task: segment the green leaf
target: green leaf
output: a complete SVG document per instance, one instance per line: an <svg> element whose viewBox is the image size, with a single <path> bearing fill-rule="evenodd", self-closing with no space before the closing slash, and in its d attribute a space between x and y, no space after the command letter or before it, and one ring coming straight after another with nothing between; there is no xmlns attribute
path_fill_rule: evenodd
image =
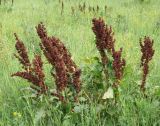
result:
<svg viewBox="0 0 160 126"><path fill-rule="evenodd" d="M111 87L109 87L107 91L108 92L105 92L102 98L103 99L110 99L114 98L113 88Z"/></svg>

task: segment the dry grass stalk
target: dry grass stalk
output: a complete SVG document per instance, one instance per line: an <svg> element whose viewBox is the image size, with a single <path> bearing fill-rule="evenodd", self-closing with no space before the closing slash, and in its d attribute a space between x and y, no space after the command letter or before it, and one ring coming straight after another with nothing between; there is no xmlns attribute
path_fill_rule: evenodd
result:
<svg viewBox="0 0 160 126"><path fill-rule="evenodd" d="M75 13L75 9L72 5L71 7L72 15L76 14Z"/></svg>
<svg viewBox="0 0 160 126"><path fill-rule="evenodd" d="M98 13L100 8L99 7L97 4L97 13Z"/></svg>
<svg viewBox="0 0 160 126"><path fill-rule="evenodd" d="M106 4L104 8L105 10L105 15L107 12L107 6Z"/></svg>
<svg viewBox="0 0 160 126"><path fill-rule="evenodd" d="M61 15L63 15L64 11L64 2L62 0L61 5Z"/></svg>

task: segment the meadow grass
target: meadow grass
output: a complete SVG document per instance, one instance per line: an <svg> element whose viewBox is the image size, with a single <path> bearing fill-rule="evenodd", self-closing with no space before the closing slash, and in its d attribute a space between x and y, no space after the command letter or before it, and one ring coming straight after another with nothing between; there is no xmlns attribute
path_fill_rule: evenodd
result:
<svg viewBox="0 0 160 126"><path fill-rule="evenodd" d="M160 9L159 11L160 0L144 0L144 3L139 0L68 0L64 1L64 11L61 16L61 5L58 0L15 0L12 7L10 0L5 4L0 5L0 83L0 125L3 126L53 126L51 125L60 126L77 126L108 126L118 125L125 126L160 126L160 93L159 89L160 79L160 69L159 65L160 55ZM119 101L116 106L112 106L109 104L105 104L106 106L102 106L104 113L99 114L98 112L102 105L97 102L91 100L89 104L85 103L81 105L85 108L77 114L73 113L66 114L62 112L58 102L51 105L48 97L42 98L37 102L27 97L28 93L20 90L28 86L28 82L18 78L11 78L10 75L20 69L18 62L13 55L15 51L15 39L13 33L17 33L27 47L31 58L33 58L33 53L41 53L40 51L39 44L40 40L36 32L35 26L40 22L43 22L47 28L49 35L53 35L60 38L65 44L72 54L73 58L80 67L83 66L84 60L85 58L99 55L94 42L95 38L91 28L92 26L92 19L95 17L101 17L106 21L108 25L111 25L115 34L116 44L116 50L123 46L123 55L127 62L124 78L122 81L121 91ZM141 55L139 43L139 38L143 38L145 35L150 36L154 41L155 54L150 64L150 72L147 81L147 92L149 96L146 100L140 92L138 85L141 80L141 73L139 68ZM85 13L78 11L78 5L83 3L85 1L87 6L97 6L101 7L98 13L89 12L88 9ZM51 75L47 75L46 79L50 86L54 86ZM45 69L46 73L50 71L50 65L46 64ZM72 6L76 7L74 15L72 14L71 7ZM104 8L107 4L107 9L106 14ZM46 62L44 56L42 61Z"/></svg>

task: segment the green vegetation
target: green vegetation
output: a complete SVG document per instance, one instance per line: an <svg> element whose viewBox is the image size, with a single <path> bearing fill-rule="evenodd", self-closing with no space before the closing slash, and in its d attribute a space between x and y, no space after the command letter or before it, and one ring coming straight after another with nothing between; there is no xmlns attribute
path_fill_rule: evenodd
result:
<svg viewBox="0 0 160 126"><path fill-rule="evenodd" d="M160 50L160 12L159 10L160 0L64 0L62 3L62 0L9 0L5 2L2 0L0 7L0 93L0 126L85 126L153 126L160 126L160 69L159 64ZM15 32L23 42L28 50L30 60L34 58L34 54L42 55L42 59L44 63L44 71L46 74L46 84L53 89L56 87L53 77L50 75L51 67L44 56L39 46L40 40L36 32L35 26L41 22L45 25L49 36L55 36L61 39L71 54L73 59L82 71L81 76L82 84L81 91L79 94L79 103L70 101L66 103L61 102L55 97L48 95L40 95L38 98L29 87L29 83L25 80L16 77L12 78L11 75L21 69L21 67L16 59L13 55L16 51L15 46L16 41L14 35ZM108 89L109 85L114 83L111 78L107 83L101 75L103 69L99 59L100 56L95 43L95 36L92 30L92 20L95 16L97 18L102 17L109 26L111 25L114 32L115 44L115 50L119 50L122 46L123 48L122 56L126 61L123 77L122 77L116 98L102 98L105 93ZM139 39L145 36L150 36L154 41L153 47L155 51L153 58L149 63L149 74L147 75L145 95L140 89L143 71L140 67L141 63L141 48L139 44ZM70 91L66 91L66 95L70 95ZM109 88L110 95L112 93L111 88ZM112 71L110 65L108 71ZM85 10L82 9L85 5Z"/></svg>

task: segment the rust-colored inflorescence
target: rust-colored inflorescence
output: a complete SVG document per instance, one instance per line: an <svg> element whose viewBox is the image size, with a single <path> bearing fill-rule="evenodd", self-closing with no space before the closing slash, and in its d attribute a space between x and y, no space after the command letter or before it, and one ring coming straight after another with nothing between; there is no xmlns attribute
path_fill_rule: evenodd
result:
<svg viewBox="0 0 160 126"><path fill-rule="evenodd" d="M95 19L95 17L92 21L93 25L92 29L96 37L96 46L99 52L100 52L102 64L103 64L104 70L103 70L105 74L107 81L108 79L108 72L107 67L109 58L108 57L109 55L113 57L113 62L112 62L114 73L115 71L115 76L116 80L113 85L117 87L120 83L119 84L119 80L121 80L123 74L123 70L125 66L125 60L121 58L122 49L121 47L120 51L115 51L115 39L113 38L114 34L111 26L109 27L105 24L104 20L100 18L99 19ZM107 50L107 54L106 52Z"/></svg>
<svg viewBox="0 0 160 126"><path fill-rule="evenodd" d="M18 53L18 54L19 55L15 54L14 55L19 61L22 65L25 70L29 70L31 66L31 64L28 57L27 51L25 47L23 42L19 39L16 33L14 34L16 39L16 43L15 46Z"/></svg>
<svg viewBox="0 0 160 126"><path fill-rule="evenodd" d="M141 67L143 67L143 77L141 85L141 87L140 87L143 92L145 91L145 85L147 76L149 72L149 62L152 58L154 54L155 51L153 49L153 42L154 44L153 39L152 41L149 37L145 37L143 43L141 39L140 41L140 45L142 54L141 61Z"/></svg>
<svg viewBox="0 0 160 126"><path fill-rule="evenodd" d="M45 83L45 74L43 72L43 63L40 56L39 55L35 55L35 58L33 60L33 71L35 76L37 77L39 81L38 85L41 89L43 93L44 92L48 90L48 88Z"/></svg>
<svg viewBox="0 0 160 126"><path fill-rule="evenodd" d="M58 90L60 91L64 90L67 86L68 81L66 67L65 69L65 64L62 58L62 54L61 56L56 46L53 46L53 39L46 37L40 40L42 40L42 43L40 44L45 56L46 56L49 62L54 66L56 73L57 74L54 74L55 79L57 87Z"/></svg>
<svg viewBox="0 0 160 126"><path fill-rule="evenodd" d="M93 22L93 26L92 29L96 36L96 44L98 49L101 50L107 49L108 52L110 52L114 51L114 47L115 39L113 37L114 34L112 30L111 26L109 27L106 25L105 24L104 20L100 18L99 19L95 19L95 18L91 21Z"/></svg>
<svg viewBox="0 0 160 126"><path fill-rule="evenodd" d="M80 90L80 71L72 59L70 54L62 42L58 39L53 36L54 37L48 37L47 34L46 30L43 24L41 23L36 27L37 31L37 32L41 40L40 46L44 53L44 54L49 62L50 62L55 69L55 74L52 73L56 81L57 89L60 91L64 90L68 85L70 79L69 76L71 72L73 80L72 82L77 92L81 91Z"/></svg>
<svg viewBox="0 0 160 126"><path fill-rule="evenodd" d="M96 37L96 44L98 50L99 50L101 57L101 58L103 65L106 65L108 62L108 58L105 52L106 49L108 51L106 52L113 53L115 49L114 48L115 39L113 37L114 33L112 31L111 25L109 28L107 25L106 26L104 20L100 18L99 19L95 19L95 17L92 21L93 22L93 26L92 29Z"/></svg>
<svg viewBox="0 0 160 126"><path fill-rule="evenodd" d="M81 70L80 69L76 69L76 70L73 74L73 83L75 88L78 94L79 91L80 93L81 86L80 88L81 84L80 86L81 82L80 78L81 74Z"/></svg>
<svg viewBox="0 0 160 126"><path fill-rule="evenodd" d="M113 66L113 69L115 73L115 77L117 81L114 83L114 86L118 86L119 84L119 79L120 81L123 75L123 72L125 65L126 64L124 58L123 60L121 56L122 50L122 48L119 49L121 50L113 52L113 64L112 62Z"/></svg>
<svg viewBox="0 0 160 126"><path fill-rule="evenodd" d="M60 40L53 36L54 37L48 37L47 32L45 27L41 22L36 28L39 36L41 40L40 46L43 51L44 54L48 61L53 67L51 74L55 78L55 82L57 87L57 92L50 92L51 95L58 96L59 100L64 101L64 97L60 93L65 90L68 86L68 84L72 84L72 85L75 89L78 95L79 91L80 93L81 83L80 77L81 75L81 70L80 70L72 59L70 54L65 46ZM15 33L16 41L16 47L18 54L19 55L15 55L23 66L23 67L25 71L19 72L12 74L12 76L18 76L22 78L27 80L32 83L31 88L35 89L38 93L39 94L45 93L45 95L47 90L48 92L48 87L45 83L45 75L43 72L43 63L40 56L36 54L31 64L25 47L23 42L19 39L17 35ZM74 97L77 98L77 95Z"/></svg>
<svg viewBox="0 0 160 126"><path fill-rule="evenodd" d="M23 42L19 40L18 36L15 33L16 41L17 41L16 44L16 48L19 55L15 55L23 66L21 67L26 69L22 72L18 72L11 75L14 76L18 76L22 78L27 80L33 84L31 87L38 91L39 94L46 92L48 89L48 88L45 84L44 79L45 75L44 75L42 67L43 67L43 63L40 56L36 55L35 56L35 57L32 64L31 64L29 59L28 56L26 49L26 47L25 47Z"/></svg>

